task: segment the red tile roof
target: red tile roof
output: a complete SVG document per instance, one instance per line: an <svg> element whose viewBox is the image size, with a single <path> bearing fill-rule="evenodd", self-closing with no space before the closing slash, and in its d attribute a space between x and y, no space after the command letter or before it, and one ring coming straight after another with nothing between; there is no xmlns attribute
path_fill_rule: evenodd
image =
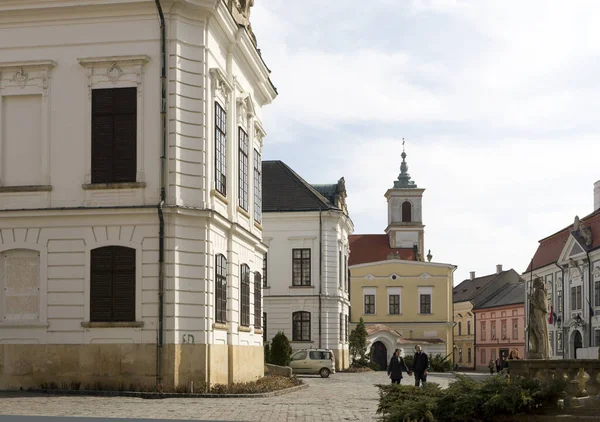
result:
<svg viewBox="0 0 600 422"><path fill-rule="evenodd" d="M552 235L539 241L539 246L535 253L532 261L528 266L526 272L537 269L558 261L561 253L569 237L573 227L573 223L571 225ZM593 241L589 249L590 250L600 247L600 210L596 210L595 212L581 219L581 222L591 228Z"/></svg>
<svg viewBox="0 0 600 422"><path fill-rule="evenodd" d="M387 234L366 234L362 235L353 235L349 236L349 244L350 248L349 265L354 265L387 260L390 253L398 253L401 260L415 261L415 254L413 248L391 248L389 244L389 239Z"/></svg>

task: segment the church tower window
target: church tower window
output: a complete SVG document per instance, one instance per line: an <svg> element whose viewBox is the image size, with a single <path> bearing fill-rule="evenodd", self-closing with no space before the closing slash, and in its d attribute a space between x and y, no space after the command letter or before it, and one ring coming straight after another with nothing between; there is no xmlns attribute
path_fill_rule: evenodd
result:
<svg viewBox="0 0 600 422"><path fill-rule="evenodd" d="M410 202L409 201L405 201L402 205L402 222L412 222L412 206Z"/></svg>

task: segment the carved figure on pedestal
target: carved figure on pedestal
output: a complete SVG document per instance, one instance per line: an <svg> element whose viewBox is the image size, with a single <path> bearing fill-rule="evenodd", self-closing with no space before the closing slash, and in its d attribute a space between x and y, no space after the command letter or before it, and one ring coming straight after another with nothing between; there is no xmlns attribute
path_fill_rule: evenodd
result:
<svg viewBox="0 0 600 422"><path fill-rule="evenodd" d="M593 241L592 232L591 228L580 221L579 217L575 216L573 227L573 231L578 233L583 239L586 245L587 246L591 246Z"/></svg>
<svg viewBox="0 0 600 422"><path fill-rule="evenodd" d="M532 359L548 359L550 356L550 346L547 323L546 320L548 311L547 304L547 296L544 284L538 276L533 283L533 293L528 294L529 306L529 335L530 349L528 357Z"/></svg>

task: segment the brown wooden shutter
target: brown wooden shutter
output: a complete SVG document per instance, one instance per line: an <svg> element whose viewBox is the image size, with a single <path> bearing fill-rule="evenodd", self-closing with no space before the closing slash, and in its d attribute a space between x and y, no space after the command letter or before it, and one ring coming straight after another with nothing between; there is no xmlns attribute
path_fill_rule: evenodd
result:
<svg viewBox="0 0 600 422"><path fill-rule="evenodd" d="M135 182L137 170L137 88L116 88L114 89L101 89L93 90L92 99L92 183L104 183Z"/></svg>
<svg viewBox="0 0 600 422"><path fill-rule="evenodd" d="M113 264L113 304L112 321L135 321L135 280L136 276L135 259L135 250L130 248L122 247L113 247L114 251Z"/></svg>
<svg viewBox="0 0 600 422"><path fill-rule="evenodd" d="M90 299L90 321L95 322L107 322L111 321L112 298L112 279L113 257L112 248L108 247L91 250Z"/></svg>
<svg viewBox="0 0 600 422"><path fill-rule="evenodd" d="M91 252L90 322L118 322L135 321L135 307L136 251L130 248L115 246L111 246L96 249Z"/></svg>

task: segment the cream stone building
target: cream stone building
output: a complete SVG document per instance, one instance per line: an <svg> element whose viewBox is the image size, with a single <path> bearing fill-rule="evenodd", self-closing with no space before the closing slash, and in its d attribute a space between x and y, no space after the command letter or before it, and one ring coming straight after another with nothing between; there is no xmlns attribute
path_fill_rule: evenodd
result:
<svg viewBox="0 0 600 422"><path fill-rule="evenodd" d="M600 349L600 179L594 183L593 198L594 210L580 219L576 216L573 223L539 241L538 247L522 277L526 282L526 294L531 292L533 279L539 276L544 282L547 294L549 311L548 324L549 338L552 350L552 359L586 359L599 357ZM529 302L525 299L525 315L529 314Z"/></svg>
<svg viewBox="0 0 600 422"><path fill-rule="evenodd" d="M305 348L325 348L334 351L337 370L349 367L348 335L349 331L348 237L353 232L353 224L349 216L346 204L346 189L343 177L335 184L311 185L284 163L280 161L264 161L263 166L263 217L264 241L270 248L264 259L265 265L263 272L265 322L264 326L265 340L269 341L281 330L289 339L294 350Z"/></svg>
<svg viewBox="0 0 600 422"><path fill-rule="evenodd" d="M0 1L0 9L0 388L35 387L44 382L120 383L159 384L169 386L249 381L263 376L261 279L263 263L261 196L261 153L265 132L261 124L262 107L277 97L248 21L252 1L198 0L129 1L90 0L81 5L58 0Z"/></svg>
<svg viewBox="0 0 600 422"><path fill-rule="evenodd" d="M422 219L422 198L424 190L419 188L409 177L405 151L402 155L401 174L384 196L388 199L388 226L383 234L350 235L351 307L351 320L353 327L363 317L368 333L368 341L372 351L371 359L384 369L396 348L403 348L405 353L413 353L414 345L420 344L425 352L451 359L453 344L453 321L452 298L453 274L457 267L450 264L431 262L432 256L430 251L424 261L424 225Z"/></svg>

